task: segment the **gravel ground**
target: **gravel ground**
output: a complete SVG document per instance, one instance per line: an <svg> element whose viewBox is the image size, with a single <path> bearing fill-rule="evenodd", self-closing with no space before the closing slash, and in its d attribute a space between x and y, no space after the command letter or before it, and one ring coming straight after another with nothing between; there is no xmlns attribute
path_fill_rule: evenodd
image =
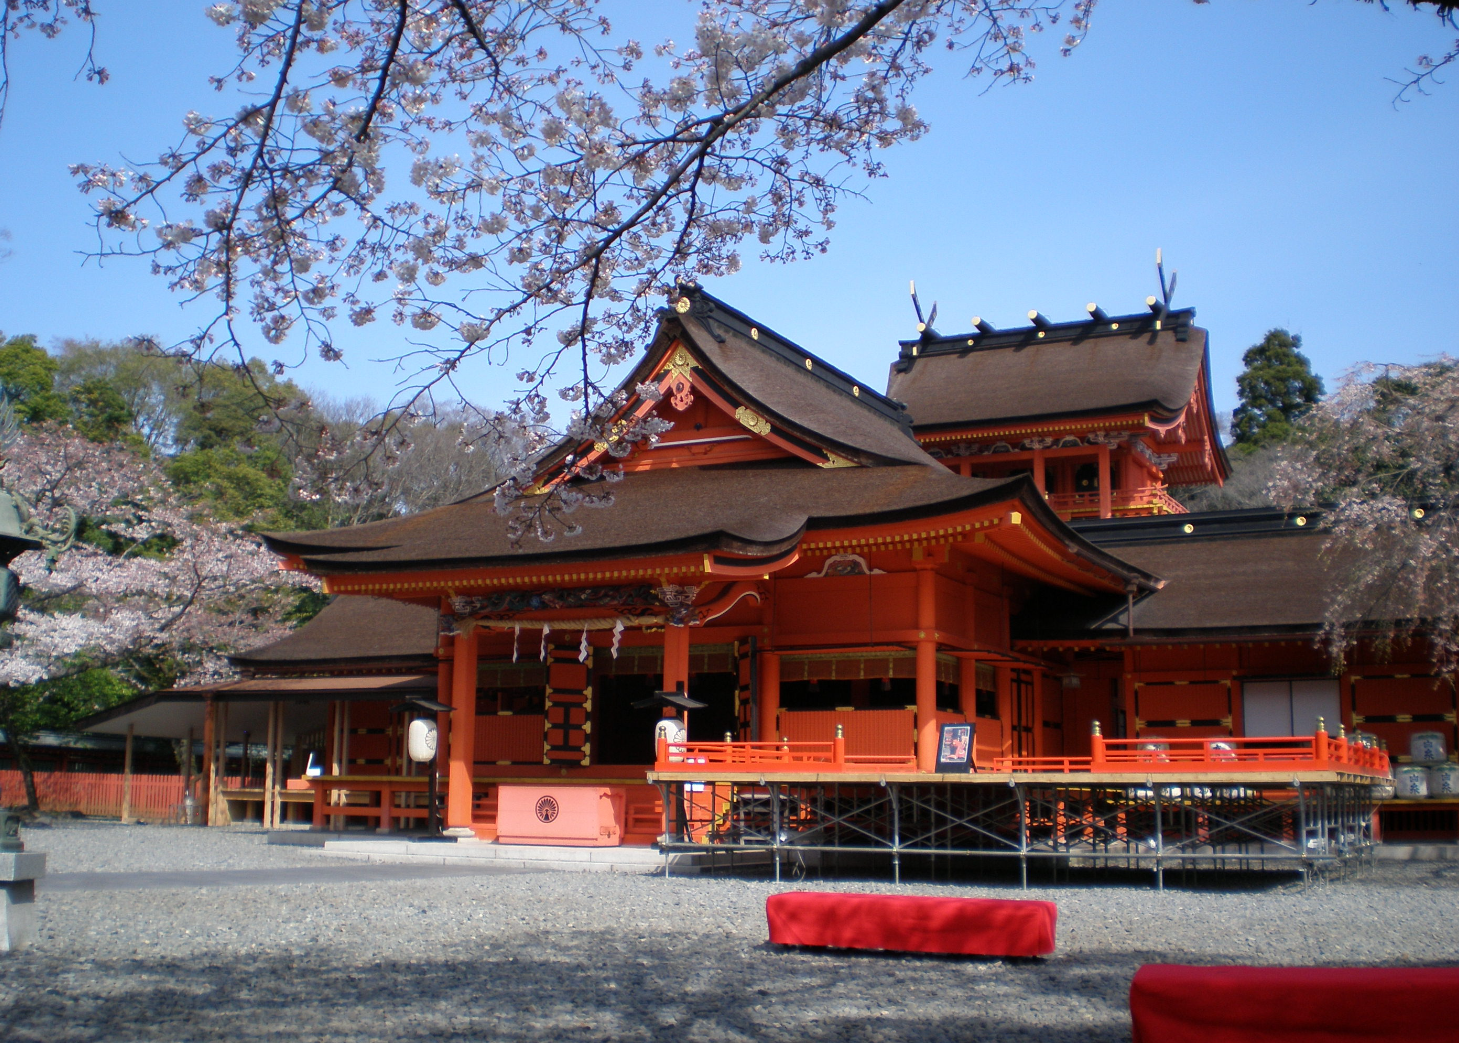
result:
<svg viewBox="0 0 1459 1043"><path fill-rule="evenodd" d="M1022 892L1008 887L844 882L778 886L765 880L523 872L386 880L348 877L271 885L262 871L321 864L304 849L267 849L257 833L91 825L29 832L29 847L52 852L56 873L195 871L188 887L57 891L42 895L42 942L32 950L0 957L0 1040L34 1041L371 1040L911 1041L1037 1039L1045 1043L1130 1039L1126 999L1130 978L1141 963L1435 964L1459 962L1459 864L1387 863L1363 876L1320 885L1285 884L1246 890L1154 892L1146 886L1066 886ZM778 950L767 945L763 908L768 893L793 887L1046 898L1059 903L1058 953L1047 960L1019 962Z"/></svg>

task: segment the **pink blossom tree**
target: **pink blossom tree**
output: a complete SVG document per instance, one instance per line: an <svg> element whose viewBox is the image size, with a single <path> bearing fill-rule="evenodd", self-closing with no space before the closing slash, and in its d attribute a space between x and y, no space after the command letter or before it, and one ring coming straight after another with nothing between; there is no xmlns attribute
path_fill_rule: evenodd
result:
<svg viewBox="0 0 1459 1043"><path fill-rule="evenodd" d="M480 409L469 436L489 445L507 468L499 508L516 512L542 442L565 434L611 445L657 438L651 425L614 426L610 371L645 345L664 295L679 279L728 275L750 259L782 263L826 250L839 205L884 172L882 153L927 132L913 95L936 64L990 85L1027 81L1044 53L1069 53L1085 37L1096 0L702 0L688 41L640 42L615 31L598 0L219 0L205 14L236 39L237 61L212 79L220 98L213 111L186 113L181 138L149 164L82 163L73 168L81 188L94 196L103 255L141 256L205 317L194 337L168 349L190 357L245 359L245 328L280 349L272 364L281 371L311 354L342 360L340 329L388 319L407 333L392 366L406 377L371 432L384 445L397 424L461 397L456 378L472 359L513 365L520 388L501 409ZM0 43L29 29L53 36L68 18L90 29L95 20L90 0L29 0L0 7ZM546 537L574 526L542 524L579 504L552 502L557 495L605 505L612 497L561 483L517 527ZM1423 89L1448 58L1417 62L1414 89ZM1453 24L1452 0L1409 0ZM571 403L565 424L548 408L554 394ZM89 60L86 74L104 81L106 69Z"/></svg>
<svg viewBox="0 0 1459 1043"><path fill-rule="evenodd" d="M9 633L11 645L0 651L0 723L20 763L31 808L37 807L33 775L24 745L47 693L40 683L97 666L122 666L142 656L166 659L186 681L201 681L227 674L226 652L278 637L287 629L283 617L310 578L282 572L255 536L220 524L178 500L156 463L120 445L94 443L65 428L33 425L10 433L0 480L27 507L34 530L64 535L81 523L80 538L56 540L49 551L28 551L11 563L24 585L24 600Z"/></svg>
<svg viewBox="0 0 1459 1043"><path fill-rule="evenodd" d="M1288 507L1327 505L1324 513L1330 594L1324 637L1338 662L1358 639L1374 639L1381 645L1422 638L1440 671L1451 674L1459 665L1459 361L1446 356L1415 366L1365 364L1345 376L1339 388L1299 423L1297 443L1283 452L1271 489L1276 500Z"/></svg>

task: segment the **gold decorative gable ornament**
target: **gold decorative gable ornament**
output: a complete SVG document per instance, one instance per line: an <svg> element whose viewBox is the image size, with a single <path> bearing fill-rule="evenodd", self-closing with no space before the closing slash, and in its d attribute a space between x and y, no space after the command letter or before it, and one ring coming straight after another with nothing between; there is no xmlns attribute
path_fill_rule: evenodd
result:
<svg viewBox="0 0 1459 1043"><path fill-rule="evenodd" d="M833 453L826 452L827 459L823 462L819 462L818 466L829 469L836 468L854 467L858 465Z"/></svg>
<svg viewBox="0 0 1459 1043"><path fill-rule="evenodd" d="M769 433L771 426L767 420L748 408L741 406L735 410L735 419L743 426L755 433L763 436Z"/></svg>
<svg viewBox="0 0 1459 1043"><path fill-rule="evenodd" d="M693 402L691 371L697 367L696 360L680 345L674 351L665 370L667 377L667 389L670 395L670 403L678 411L685 411ZM681 298L681 303L687 302L688 298Z"/></svg>

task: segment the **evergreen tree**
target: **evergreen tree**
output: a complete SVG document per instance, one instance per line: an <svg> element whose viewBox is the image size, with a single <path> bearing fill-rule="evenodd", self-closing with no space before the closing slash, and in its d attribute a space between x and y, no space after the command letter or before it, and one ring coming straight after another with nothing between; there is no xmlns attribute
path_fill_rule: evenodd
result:
<svg viewBox="0 0 1459 1043"><path fill-rule="evenodd" d="M54 385L58 364L45 350L36 345L34 336L22 335L5 340L0 334L0 392L9 399L18 417L27 422L62 421L68 419L70 411L64 398L56 392Z"/></svg>
<svg viewBox="0 0 1459 1043"><path fill-rule="evenodd" d="M1261 342L1248 349L1243 356L1244 371L1237 379L1240 404L1233 413L1232 426L1233 440L1237 447L1248 452L1264 446L1288 441L1293 433L1292 423L1317 405L1324 392L1322 380L1311 371L1310 361L1301 351L1301 338L1282 329L1271 329Z"/></svg>

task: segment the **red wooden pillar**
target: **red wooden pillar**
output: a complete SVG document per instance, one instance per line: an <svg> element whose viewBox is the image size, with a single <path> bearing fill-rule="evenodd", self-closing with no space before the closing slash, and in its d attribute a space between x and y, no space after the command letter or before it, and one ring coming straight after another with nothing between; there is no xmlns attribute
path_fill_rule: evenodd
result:
<svg viewBox="0 0 1459 1043"><path fill-rule="evenodd" d="M472 797L475 751L477 667L477 640L475 628L463 623L463 629L454 638L454 659L452 667L452 707L449 752L449 776L445 826L455 829L470 829L473 824Z"/></svg>
<svg viewBox="0 0 1459 1043"><path fill-rule="evenodd" d="M665 691L674 691L681 682L687 692L689 679L689 632L687 627L671 625L666 625L664 635L664 650L663 683Z"/></svg>
<svg viewBox="0 0 1459 1043"><path fill-rule="evenodd" d="M1032 474L1034 482L1041 495L1047 496L1044 451L1040 449L1033 449L1033 455Z"/></svg>
<svg viewBox="0 0 1459 1043"><path fill-rule="evenodd" d="M1106 444L1098 446L1099 517L1103 519L1111 518L1112 513L1111 464L1111 454L1110 447Z"/></svg>
<svg viewBox="0 0 1459 1043"><path fill-rule="evenodd" d="M935 560L917 562L917 616L919 636L916 646L917 759L919 771L930 772L934 770L936 762L937 726L936 713L936 685L937 675L936 646Z"/></svg>
<svg viewBox="0 0 1459 1043"><path fill-rule="evenodd" d="M777 652L760 652L758 701L759 735L754 737L761 742L774 742L779 738L778 729L778 716L780 705L780 690L781 680L780 657Z"/></svg>
<svg viewBox="0 0 1459 1043"><path fill-rule="evenodd" d="M1015 756L1020 752L1019 741L1019 734L1016 730L1018 720L1014 699L1011 667L1000 665L995 668L998 713L1002 724L1002 744L999 756L1008 757Z"/></svg>

